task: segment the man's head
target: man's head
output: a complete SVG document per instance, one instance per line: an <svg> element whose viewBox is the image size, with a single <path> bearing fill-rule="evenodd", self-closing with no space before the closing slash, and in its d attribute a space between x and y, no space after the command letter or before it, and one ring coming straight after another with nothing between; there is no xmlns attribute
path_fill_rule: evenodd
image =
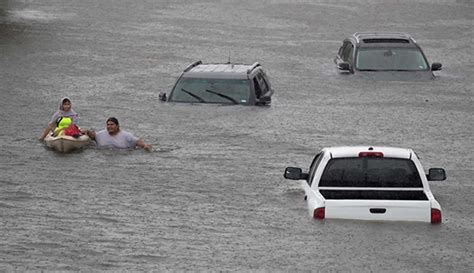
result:
<svg viewBox="0 0 474 273"><path fill-rule="evenodd" d="M106 122L106 126L107 130L110 135L114 135L118 133L120 131L119 124L118 120L114 117L109 117Z"/></svg>

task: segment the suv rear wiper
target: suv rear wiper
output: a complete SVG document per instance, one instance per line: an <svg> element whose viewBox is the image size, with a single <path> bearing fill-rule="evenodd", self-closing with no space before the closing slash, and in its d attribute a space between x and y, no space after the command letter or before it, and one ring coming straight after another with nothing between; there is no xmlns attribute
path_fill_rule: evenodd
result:
<svg viewBox="0 0 474 273"><path fill-rule="evenodd" d="M359 71L371 71L369 72L376 71L380 71L382 70L374 69L359 69Z"/></svg>
<svg viewBox="0 0 474 273"><path fill-rule="evenodd" d="M219 96L227 99L235 104L238 104L238 102L234 99L231 97L218 92L206 89L205 91Z"/></svg>
<svg viewBox="0 0 474 273"><path fill-rule="evenodd" d="M205 100L200 97L197 95L193 93L182 88L181 87L181 91L182 91L188 94L199 101L199 102L204 103L205 103Z"/></svg>

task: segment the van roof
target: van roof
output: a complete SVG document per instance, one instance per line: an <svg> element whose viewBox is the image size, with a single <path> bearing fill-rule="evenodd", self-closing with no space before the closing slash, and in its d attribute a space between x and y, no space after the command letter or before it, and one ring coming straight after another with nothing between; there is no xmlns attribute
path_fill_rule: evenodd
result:
<svg viewBox="0 0 474 273"><path fill-rule="evenodd" d="M208 64L204 64L200 61L199 61L192 64L185 69L183 73L183 77L198 78L210 78L243 79L248 79L248 75L255 69L261 65L257 62L253 64L246 64L224 63Z"/></svg>

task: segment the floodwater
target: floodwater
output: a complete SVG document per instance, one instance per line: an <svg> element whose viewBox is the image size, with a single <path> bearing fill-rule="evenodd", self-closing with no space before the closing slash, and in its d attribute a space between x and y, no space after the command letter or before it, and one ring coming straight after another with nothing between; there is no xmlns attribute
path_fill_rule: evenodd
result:
<svg viewBox="0 0 474 273"><path fill-rule="evenodd" d="M472 272L474 265L474 188L473 179L474 123L472 46L474 3L468 0L382 1L370 0L348 1L271 0L257 1L171 1L91 0L71 1L0 0L0 272L23 271L282 271L364 272L395 271L426 272ZM413 148L419 155L425 168L444 167L448 175L447 181L431 182L431 189L443 208L443 224L370 222L334 220L316 221L309 216L299 182L283 179L285 166L308 167L315 153L323 147L338 145L387 145ZM430 62L441 62L443 67L435 81L397 81L370 79L337 73L333 59L344 37L354 32L368 30L404 31L412 34L425 51ZM182 70L193 61L225 62L247 63L261 62L271 79L275 93L271 107L196 105L159 103L159 91L169 91ZM63 96L70 96L83 128L102 129L108 116L117 116L123 129L133 132L155 147L153 152L96 150L93 146L77 153L59 154L47 148L37 139Z"/></svg>

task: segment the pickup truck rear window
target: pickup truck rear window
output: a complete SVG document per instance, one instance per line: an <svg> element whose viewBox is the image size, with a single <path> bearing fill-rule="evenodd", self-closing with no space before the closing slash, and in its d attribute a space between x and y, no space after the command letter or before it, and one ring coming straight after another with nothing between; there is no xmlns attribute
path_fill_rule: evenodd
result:
<svg viewBox="0 0 474 273"><path fill-rule="evenodd" d="M401 188L406 187L412 188L423 187L421 179L416 167L410 159L387 158L355 157L353 158L339 158L331 159L326 166L319 183L319 187L383 187L397 187Z"/></svg>

